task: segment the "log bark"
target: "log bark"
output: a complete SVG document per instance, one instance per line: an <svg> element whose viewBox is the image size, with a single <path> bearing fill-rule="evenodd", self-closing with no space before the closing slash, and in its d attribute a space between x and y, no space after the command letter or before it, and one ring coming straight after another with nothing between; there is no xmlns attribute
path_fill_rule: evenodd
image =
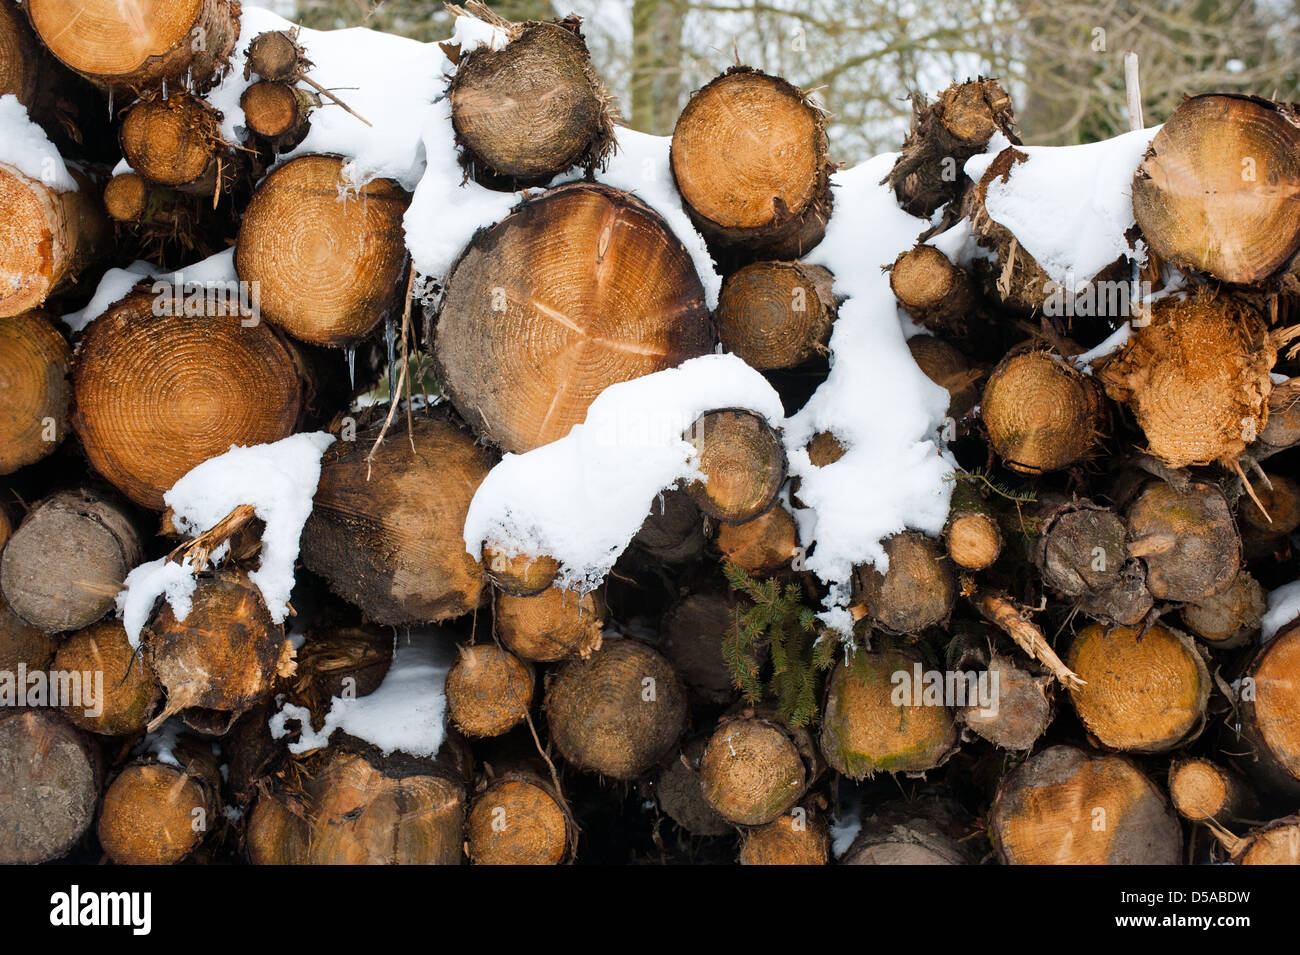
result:
<svg viewBox="0 0 1300 955"><path fill-rule="evenodd" d="M462 530L471 499L490 468L489 457L447 415L415 416L409 436L403 424L394 427L368 461L379 427L358 432L355 442L338 441L325 452L313 510L303 532L302 553L305 566L324 577L334 592L360 608L370 623L403 626L440 621L461 615L479 606L486 594L483 567L463 550Z"/></svg>
<svg viewBox="0 0 1300 955"><path fill-rule="evenodd" d="M584 419L589 404L609 385L671 367L711 350L712 336L702 286L684 247L658 215L628 193L595 184L579 183L552 190L477 236L452 268L437 325L434 348L442 385L463 418L482 436L508 451L523 452L563 436Z"/></svg>
<svg viewBox="0 0 1300 955"><path fill-rule="evenodd" d="M8 543L0 559L0 589L13 612L32 625L48 632L75 630L87 626L104 616L111 608L128 572L142 560L141 539L125 509L90 490L58 492L35 505Z"/></svg>
<svg viewBox="0 0 1300 955"><path fill-rule="evenodd" d="M358 698L366 696L378 689L389 669L393 656L395 641L392 629L375 626L355 625L309 629L305 641L296 654L296 666L288 693L290 701L309 710L313 728L320 732L335 698Z"/></svg>
<svg viewBox="0 0 1300 955"><path fill-rule="evenodd" d="M1181 611L1182 621L1195 635L1214 649L1233 649L1250 643L1260 629L1263 616L1267 608L1266 596L1259 582L1243 569L1222 592L1184 606Z"/></svg>
<svg viewBox="0 0 1300 955"><path fill-rule="evenodd" d="M270 327L234 313L241 310L228 302L211 303L211 290L200 303L184 292L183 314L175 314L179 289L157 283L158 295L139 287L90 324L83 337L72 369L76 402L73 425L94 468L138 505L160 511L165 492L196 465L237 445L268 443L287 437L298 423L303 402L297 362L291 347Z"/></svg>
<svg viewBox="0 0 1300 955"><path fill-rule="evenodd" d="M1187 98L1157 132L1133 181L1133 210L1146 242L1160 259L1183 269L1194 269L1228 283L1262 282L1285 270L1300 248L1300 212L1294 200L1300 188L1300 123L1294 107L1247 95L1209 94Z"/></svg>
<svg viewBox="0 0 1300 955"><path fill-rule="evenodd" d="M6 397L0 412L0 474L9 474L50 454L67 435L71 390L69 379L71 351L66 341L44 312L28 311L0 321L0 390Z"/></svg>
<svg viewBox="0 0 1300 955"><path fill-rule="evenodd" d="M739 357L752 367L762 370L792 368L820 354L825 354L838 306L833 291L833 276L824 268L799 262L764 261L748 265L725 278L714 318L723 348Z"/></svg>
<svg viewBox="0 0 1300 955"><path fill-rule="evenodd" d="M1003 864L1045 864L1176 865L1182 860L1182 830L1164 795L1133 763L1122 757L1092 753L1070 746L1056 745L1033 756L1001 781L989 816L990 836Z"/></svg>
<svg viewBox="0 0 1300 955"><path fill-rule="evenodd" d="M226 64L238 38L240 6L237 0L182 0L176 3L159 0L96 0L71 5L60 0L32 0L25 5L40 40L62 63L102 87L126 92L168 84L176 87L187 86L203 91Z"/></svg>
<svg viewBox="0 0 1300 955"><path fill-rule="evenodd" d="M343 157L309 154L284 163L262 181L244 211L233 261L240 281L259 283L261 316L299 340L321 345L350 346L366 336L389 314L400 313L407 259L401 223L411 197L392 180L375 179L357 188L345 177Z"/></svg>
<svg viewBox="0 0 1300 955"><path fill-rule="evenodd" d="M947 414L954 422L960 420L979 402L982 391L978 384L985 371L971 365L963 353L945 341L932 335L912 335L908 340L909 351L917 365L928 378L948 391L950 398Z"/></svg>
<svg viewBox="0 0 1300 955"><path fill-rule="evenodd" d="M986 674L990 699L982 702L978 697L979 689L976 684L976 698L956 707L956 716L967 729L998 747L1011 752L1027 753L1048 730L1055 716L1054 678L1040 667L1028 665L1001 652L985 632L963 628L948 645L945 652L948 668L962 673Z"/></svg>
<svg viewBox="0 0 1300 955"><path fill-rule="evenodd" d="M1129 554L1126 538L1128 530L1124 521L1113 511L1084 498L1065 503L1048 512L1040 524L1040 532L1033 546L1033 559L1044 583L1058 593L1074 599L1079 609L1098 620L1136 627L1152 609L1155 601L1147 585L1147 566Z"/></svg>
<svg viewBox="0 0 1300 955"><path fill-rule="evenodd" d="M86 737L51 710L33 709L0 713L0 864L35 864L59 859L81 841L93 821L101 785L101 757Z"/></svg>
<svg viewBox="0 0 1300 955"><path fill-rule="evenodd" d="M647 772L673 751L686 723L686 691L668 661L648 647L627 638L607 641L586 660L571 660L553 674L546 689L544 706L553 744L574 768L619 780L632 780Z"/></svg>
<svg viewBox="0 0 1300 955"><path fill-rule="evenodd" d="M828 161L824 117L803 92L782 79L743 67L734 67L693 94L674 128L669 158L675 182L694 224L712 245L750 258L798 259L822 239L832 203L828 177L834 166ZM754 136L754 129L764 130L764 136Z"/></svg>
<svg viewBox="0 0 1300 955"><path fill-rule="evenodd" d="M7 212L0 224L0 318L8 318L41 306L50 295L67 287L106 247L110 231L98 190L90 178L76 171L71 173L79 188L63 193L7 164L0 162L0 206Z"/></svg>

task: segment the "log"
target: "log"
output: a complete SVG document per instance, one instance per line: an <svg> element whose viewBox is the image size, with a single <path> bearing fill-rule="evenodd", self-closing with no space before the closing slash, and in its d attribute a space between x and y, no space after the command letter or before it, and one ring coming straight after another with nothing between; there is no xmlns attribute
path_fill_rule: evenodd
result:
<svg viewBox="0 0 1300 955"><path fill-rule="evenodd" d="M660 648L695 699L710 703L728 702L735 696L732 675L722 652L723 640L735 624L737 614L734 596L724 590L708 588L697 590L682 597L664 613L660 626Z"/></svg>
<svg viewBox="0 0 1300 955"><path fill-rule="evenodd" d="M799 548L797 527L791 513L778 502L759 517L744 523L720 523L715 541L724 561L731 563L752 575L769 575L789 567Z"/></svg>
<svg viewBox="0 0 1300 955"><path fill-rule="evenodd" d="M0 474L10 474L45 457L55 449L67 434L71 389L69 380L71 349L45 312L33 310L0 321L0 389L5 395L4 405L0 409Z"/></svg>
<svg viewBox="0 0 1300 955"><path fill-rule="evenodd" d="M1193 481L1182 492L1164 481L1153 481L1129 504L1126 515L1129 528L1128 553L1142 559L1146 566L1147 585L1152 595L1160 600L1197 602L1221 593L1230 586L1241 567L1241 540L1225 497L1217 485Z"/></svg>
<svg viewBox="0 0 1300 955"><path fill-rule="evenodd" d="M1184 606L1181 611L1182 621L1195 635L1214 649L1232 649L1249 644L1260 630L1263 615L1267 608L1265 593L1258 581L1243 569L1222 592Z"/></svg>
<svg viewBox="0 0 1300 955"><path fill-rule="evenodd" d="M1293 622L1279 632L1258 651L1248 669L1239 694L1241 733L1251 752L1242 763L1243 768L1258 779L1262 785L1289 799L1294 799L1300 792L1300 729L1294 716L1300 704L1300 627Z"/></svg>
<svg viewBox="0 0 1300 955"><path fill-rule="evenodd" d="M167 234L175 234L186 242L196 226L196 218L192 208L179 193L151 182L132 172L125 172L114 176L105 187L103 199L108 216L119 222L137 226L153 227Z"/></svg>
<svg viewBox="0 0 1300 955"><path fill-rule="evenodd" d="M967 158L985 150L994 133L999 132L1017 144L1011 99L996 80L981 78L951 85L942 92L934 104L927 104L922 96L913 96L914 113L910 131L887 179L901 206L914 215L928 218L942 206L955 200L961 195L964 179L961 170Z"/></svg>
<svg viewBox="0 0 1300 955"><path fill-rule="evenodd" d="M358 432L355 441L337 441L323 455L321 477L302 539L302 558L308 568L325 578L335 593L359 608L371 623L401 627L457 617L479 606L486 595L483 567L465 552L462 532L470 501L490 468L488 455L445 414L414 416L409 437L401 424L369 456L379 433L378 426Z"/></svg>
<svg viewBox="0 0 1300 955"><path fill-rule="evenodd" d="M872 623L887 632L897 634L917 634L929 627L944 624L951 612L958 592L951 563L945 557L936 541L919 532L905 531L887 539L882 546L888 559L888 570L883 574L873 565L861 567L856 575L856 594L865 604Z"/></svg>
<svg viewBox="0 0 1300 955"><path fill-rule="evenodd" d="M524 452L562 437L584 419L588 406L606 386L678 365L711 349L712 335L702 287L685 248L659 216L632 195L597 184L577 183L548 192L477 236L451 270L436 329L434 349L441 384L459 413L479 434L507 451Z"/></svg>
<svg viewBox="0 0 1300 955"><path fill-rule="evenodd" d="M690 495L683 487L664 491L651 506L650 512L632 541L632 546L663 564L672 565L686 564L699 559L704 554L706 539L704 527L705 521Z"/></svg>
<svg viewBox="0 0 1300 955"><path fill-rule="evenodd" d="M1054 677L1040 669L1031 668L999 651L984 632L963 629L947 646L946 655L949 671L985 673L992 705L985 705L977 698L955 708L956 716L970 731L1000 748L1012 752L1027 753L1049 728L1055 715Z"/></svg>
<svg viewBox="0 0 1300 955"><path fill-rule="evenodd" d="M67 287L106 248L110 233L98 191L91 179L78 171L70 171L79 188L63 193L5 163L0 163L0 206L6 213L0 224L0 318L8 318L41 306L50 295Z"/></svg>
<svg viewBox="0 0 1300 955"><path fill-rule="evenodd" d="M19 102L30 109L35 103L39 94L38 79L40 74L41 58L40 48L31 31L29 24L16 5L2 5L0 9L0 95L14 95Z"/></svg>
<svg viewBox="0 0 1300 955"><path fill-rule="evenodd" d="M487 643L460 647L457 659L447 674L445 688L449 716L461 732L470 739L500 736L524 721L528 714L535 688L534 673L529 664L495 644Z"/></svg>
<svg viewBox="0 0 1300 955"><path fill-rule="evenodd" d="M200 195L211 195L220 188L219 167L222 158L231 163L230 158L222 155L226 147L221 135L220 114L200 98L182 89L175 89L166 96L148 95L130 107L122 122L119 138L123 156L136 173L157 184Z"/></svg>
<svg viewBox="0 0 1300 955"><path fill-rule="evenodd" d="M84 334L72 368L76 408L72 423L94 468L136 504L161 511L165 492L197 464L228 451L231 446L275 442L293 433L304 400L295 355L291 347L269 326L238 314L244 306L222 299L224 291L209 287L200 302L193 290L184 293L169 284L155 283L156 294L140 286L91 323Z"/></svg>
<svg viewBox="0 0 1300 955"><path fill-rule="evenodd" d="M36 864L58 859L74 847L87 832L94 817L100 791L101 765L100 755L80 732L51 710L29 709L0 713L0 864Z"/></svg>
<svg viewBox="0 0 1300 955"><path fill-rule="evenodd" d="M149 732L154 732L171 716L177 714L193 729L218 736L226 732L240 715L270 696L278 678L293 674L294 650L281 625L274 623L257 589L241 571L219 570L201 578L191 598L191 610L181 621L166 603L142 633L144 653L166 694L165 708L148 723Z"/></svg>
<svg viewBox="0 0 1300 955"><path fill-rule="evenodd" d="M1204 728L1211 680L1205 663L1190 637L1158 624L1143 632L1123 627L1106 628L1092 623L1077 633L1066 656L1066 663L1085 684L1068 688L1070 699L1084 727L1103 747L1126 752L1163 753L1192 739Z"/></svg>
<svg viewBox="0 0 1300 955"><path fill-rule="evenodd" d="M218 71L225 66L237 40L239 29L239 3L235 0L181 0L167 3L160 0L94 0L73 4L58 0L30 0L25 6L39 39L62 63L103 88L125 92L165 84L202 90L208 88Z"/></svg>
<svg viewBox="0 0 1300 955"><path fill-rule="evenodd" d="M96 701L99 714L91 714L85 705L63 706L62 711L69 722L88 732L108 736L133 736L143 732L154 710L162 698L161 688L149 662L132 648L122 625L114 620L104 620L67 636L54 655L52 667L55 671L102 674L102 696Z"/></svg>
<svg viewBox="0 0 1300 955"><path fill-rule="evenodd" d="M313 728L320 732L336 697L352 699L366 696L378 689L389 669L394 653L395 637L391 629L374 626L358 625L310 629L296 655L296 666L288 693L290 701L309 710Z"/></svg>
<svg viewBox="0 0 1300 955"><path fill-rule="evenodd" d="M741 865L826 865L829 861L830 836L823 819L805 806L797 808L766 825L744 830L738 858Z"/></svg>
<svg viewBox="0 0 1300 955"><path fill-rule="evenodd" d="M1172 803L1180 815L1192 822L1203 823L1211 822L1226 826L1251 817L1258 811L1258 800L1245 781L1234 771L1202 756L1175 760L1170 766L1168 782Z"/></svg>
<svg viewBox="0 0 1300 955"><path fill-rule="evenodd" d="M377 178L357 188L346 177L341 156L305 155L279 166L259 185L243 214L234 256L235 269L241 281L258 284L262 317L302 342L349 347L370 333L388 314L400 314L407 260L401 221L409 203L410 196L392 180Z"/></svg>
<svg viewBox="0 0 1300 955"><path fill-rule="evenodd" d="M221 775L210 745L196 738L181 736L168 762L147 755L131 762L119 772L106 789L98 823L98 837L106 855L115 863L123 865L174 865L189 856L216 825L220 808Z"/></svg>
<svg viewBox="0 0 1300 955"><path fill-rule="evenodd" d="M462 152L461 163L471 172L503 177L513 186L540 185L569 168L579 166L589 170L604 164L614 145L610 98L592 67L578 16L569 16L563 20L509 25L510 42L499 51L485 45L461 55L448 87L453 127Z"/></svg>
<svg viewBox="0 0 1300 955"><path fill-rule="evenodd" d="M1133 179L1133 209L1144 238L1158 258L1183 269L1194 269L1227 283L1259 283L1286 269L1300 247L1300 212L1294 199L1300 188L1300 121L1294 107L1251 96L1232 94L1210 94L1186 98L1157 132Z"/></svg>
<svg viewBox="0 0 1300 955"><path fill-rule="evenodd" d="M947 521L942 535L948 555L957 566L970 571L982 570L992 565L1000 555L1003 545L1003 538L996 511L986 502L969 482L959 481L954 486Z"/></svg>
<svg viewBox="0 0 1300 955"><path fill-rule="evenodd" d="M491 778L470 803L466 824L466 852L472 864L479 865L558 865L570 856L569 824L562 801L552 783L532 766L508 764L494 768Z"/></svg>
<svg viewBox="0 0 1300 955"><path fill-rule="evenodd" d="M501 591L512 596L521 597L536 596L554 584L560 572L560 563L549 556L534 556L524 553L512 554L504 547L497 547L485 541L481 553L482 564L488 579Z"/></svg>
<svg viewBox="0 0 1300 955"><path fill-rule="evenodd" d="M468 771L468 752L450 739L434 760L396 753L386 758L370 747L347 748L333 745L295 763L259 797L252 811L245 839L248 858L255 865L458 865L462 863L466 800L465 781Z"/></svg>
<svg viewBox="0 0 1300 955"><path fill-rule="evenodd" d="M752 258L797 259L821 242L832 204L823 113L801 91L782 79L743 67L733 67L693 94L674 127L670 152L671 170L686 209L697 228L711 244Z"/></svg>
<svg viewBox="0 0 1300 955"><path fill-rule="evenodd" d="M13 612L30 624L48 632L74 631L95 622L110 610L128 572L142 560L141 541L129 515L120 506L87 489L59 492L37 503L11 538L0 558L0 589Z"/></svg>
<svg viewBox="0 0 1300 955"><path fill-rule="evenodd" d="M977 384L984 374L981 370L972 366L964 354L945 341L932 335L917 334L908 338L908 349L917 365L927 377L948 391L950 398L947 415L955 421L962 418L979 402L982 390Z"/></svg>
<svg viewBox="0 0 1300 955"><path fill-rule="evenodd" d="M660 773L655 785L655 791L660 809L681 829L694 836L704 837L725 835L733 831L733 825L716 811L704 798L700 776L700 763L708 737L697 737L684 743L676 759L670 760Z"/></svg>
<svg viewBox="0 0 1300 955"><path fill-rule="evenodd" d="M902 693L896 674L905 674L909 681L924 664L920 652L902 648L870 651L860 649L845 663L836 664L827 682L825 707L819 739L820 751L829 765L841 774L857 781L881 773L922 773L942 765L956 749L960 740L951 710L941 700L935 705L914 705L912 692ZM901 703L894 700L901 695L906 698Z"/></svg>
<svg viewBox="0 0 1300 955"><path fill-rule="evenodd" d="M991 446L1008 468L1030 475L1069 467L1095 456L1106 428L1106 415L1102 396L1092 377L1082 373L1058 357L1042 351L1029 351L1011 355L1000 362L990 375L983 392L981 414Z"/></svg>
<svg viewBox="0 0 1300 955"><path fill-rule="evenodd" d="M717 812L732 823L748 826L767 825L791 809L805 794L817 776L820 766L812 737L803 728L792 728L763 716L742 715L736 718L724 719L714 731L705 748L699 764L699 776L705 801Z"/></svg>
<svg viewBox="0 0 1300 955"><path fill-rule="evenodd" d="M1283 474L1266 473L1261 478L1260 487L1253 489L1252 494L1240 502L1238 513L1239 523L1243 532L1257 538L1285 538L1300 526L1300 483Z"/></svg>
<svg viewBox="0 0 1300 955"><path fill-rule="evenodd" d="M1237 865L1300 865L1300 817L1293 815L1269 823L1250 832L1240 843L1233 860Z"/></svg>
<svg viewBox="0 0 1300 955"><path fill-rule="evenodd" d="M704 515L726 522L740 524L753 520L772 508L786 476L786 457L779 435L760 415L744 410L719 410L703 414L691 427L685 438L696 448L697 466L704 478L690 481L686 488Z"/></svg>
<svg viewBox="0 0 1300 955"><path fill-rule="evenodd" d="M57 636L27 623L15 614L0 596L0 674L16 674L21 665L29 672L45 669L52 659L58 646Z"/></svg>
<svg viewBox="0 0 1300 955"><path fill-rule="evenodd" d="M585 659L600 648L607 611L602 594L598 591L581 594L552 587L535 596L519 598L502 593L495 595L494 614L496 631L502 642L509 650L522 659L535 662L555 662L575 657Z"/></svg>
<svg viewBox="0 0 1300 955"><path fill-rule="evenodd" d="M824 268L799 262L763 261L744 266L724 280L714 318L723 349L736 355L752 367L761 370L793 368L825 352L838 307L833 291L833 276Z"/></svg>
<svg viewBox="0 0 1300 955"><path fill-rule="evenodd" d="M1137 626L1153 608L1154 600L1147 585L1145 564L1129 555L1126 539L1128 530L1123 520L1112 510L1084 498L1059 505L1042 518L1039 534L1033 548L1033 559L1044 583L1058 593L1074 599L1080 610L1097 619L1126 626Z"/></svg>
<svg viewBox="0 0 1300 955"><path fill-rule="evenodd" d="M921 244L900 254L890 269L890 285L899 303L920 325L933 332L961 335L966 332L968 318L976 303L975 289L970 277L935 246Z"/></svg>
<svg viewBox="0 0 1300 955"><path fill-rule="evenodd" d="M320 96L288 82L261 80L249 85L241 95L240 106L244 113L247 128L270 144L276 153L291 151L304 139L310 127L310 113L321 105Z"/></svg>
<svg viewBox="0 0 1300 955"><path fill-rule="evenodd" d="M647 772L673 751L684 728L686 716L686 692L667 660L650 648L629 639L608 640L586 660L572 660L556 671L546 688L544 706L553 744L574 768L618 780L632 780Z"/></svg>
<svg viewBox="0 0 1300 955"><path fill-rule="evenodd" d="M1001 780L989 815L990 837L1003 864L1020 865L1064 864L1179 865L1182 854L1182 829L1161 791L1132 763L1124 757L1091 753L1071 746L1055 745L1035 755Z"/></svg>
<svg viewBox="0 0 1300 955"><path fill-rule="evenodd" d="M860 831L839 861L845 865L975 865L979 860L970 842L964 840L976 829L958 805L949 799L931 799L891 803L876 808L863 819Z"/></svg>
<svg viewBox="0 0 1300 955"><path fill-rule="evenodd" d="M1269 332L1260 314L1248 303L1225 295L1201 294L1192 297L1166 297L1152 304L1149 322L1135 329L1128 342L1096 371L1108 397L1131 407L1146 439L1149 453L1171 467L1177 468L1222 462L1229 467L1266 426L1271 382L1270 374L1281 338Z"/></svg>

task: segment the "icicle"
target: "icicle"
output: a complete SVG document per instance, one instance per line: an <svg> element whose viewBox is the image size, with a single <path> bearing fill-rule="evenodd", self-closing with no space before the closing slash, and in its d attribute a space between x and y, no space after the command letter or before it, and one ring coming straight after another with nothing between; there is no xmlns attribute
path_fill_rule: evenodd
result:
<svg viewBox="0 0 1300 955"><path fill-rule="evenodd" d="M167 99L167 83L165 77L162 81L162 99L165 100Z"/></svg>
<svg viewBox="0 0 1300 955"><path fill-rule="evenodd" d="M192 80L192 65L187 70L185 81L185 87L187 91L192 91L193 87Z"/></svg>
<svg viewBox="0 0 1300 955"><path fill-rule="evenodd" d="M110 122L113 118L114 96L114 90L110 86L108 94L108 113Z"/></svg>
<svg viewBox="0 0 1300 955"><path fill-rule="evenodd" d="M346 360L348 368L349 376L350 388L355 388L355 347L350 346L345 349Z"/></svg>

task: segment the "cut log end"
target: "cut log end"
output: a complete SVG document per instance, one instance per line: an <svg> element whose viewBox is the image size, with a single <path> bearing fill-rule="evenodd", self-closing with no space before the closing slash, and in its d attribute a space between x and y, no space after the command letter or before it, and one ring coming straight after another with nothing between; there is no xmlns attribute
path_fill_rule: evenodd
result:
<svg viewBox="0 0 1300 955"><path fill-rule="evenodd" d="M462 648L446 679L446 693L449 715L458 728L469 738L499 737L524 721L528 713L534 691L534 678L531 666L495 644L480 644Z"/></svg>
<svg viewBox="0 0 1300 955"><path fill-rule="evenodd" d="M475 797L469 808L466 827L466 846L470 860L476 865L555 865L564 861L569 851L568 826L564 811L551 786L535 776L516 773L507 773L493 780L486 789Z"/></svg>
<svg viewBox="0 0 1300 955"><path fill-rule="evenodd" d="M44 312L30 311L0 321L0 379L6 396L0 411L0 474L9 474L48 455L66 437L71 396L70 373L71 349Z"/></svg>
<svg viewBox="0 0 1300 955"><path fill-rule="evenodd" d="M756 369L777 369L794 367L824 352L836 313L836 301L832 290L833 278L826 269L796 262L761 262L747 265L724 280L715 315L719 338L723 347Z"/></svg>
<svg viewBox="0 0 1300 955"><path fill-rule="evenodd" d="M991 374L983 393L981 412L993 449L1010 469L1032 474L1061 469L1085 460L1097 450L1105 425L1102 398L1091 377L1084 375L1065 362L1044 352L1026 352L1004 359Z"/></svg>
<svg viewBox="0 0 1300 955"><path fill-rule="evenodd" d="M554 662L575 657L585 659L601 647L604 624L607 612L600 592L581 594L557 588L549 588L534 596L521 598L502 593L497 595L495 601L495 622L498 635L504 644L520 658L536 662Z"/></svg>
<svg viewBox="0 0 1300 955"><path fill-rule="evenodd" d="M688 488L696 503L704 513L719 520L738 524L752 520L767 511L773 504L786 476L786 460L780 438L761 416L747 411L722 410L705 414L692 427L686 438L696 447L699 469L705 479L692 482Z"/></svg>
<svg viewBox="0 0 1300 955"><path fill-rule="evenodd" d="M711 81L692 96L674 128L670 153L672 171L681 196L696 225L712 242L777 259L797 258L821 240L830 206L829 172L822 113L799 90L779 78L738 67ZM764 136L754 136L754 129L764 130Z"/></svg>

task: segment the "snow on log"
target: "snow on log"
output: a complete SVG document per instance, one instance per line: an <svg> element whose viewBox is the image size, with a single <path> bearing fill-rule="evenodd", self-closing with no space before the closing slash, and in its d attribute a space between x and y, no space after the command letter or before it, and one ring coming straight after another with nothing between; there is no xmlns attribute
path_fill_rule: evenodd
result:
<svg viewBox="0 0 1300 955"><path fill-rule="evenodd" d="M522 454L507 454L476 491L463 527L466 551L477 558L485 544L511 553L550 557L559 563L559 586L587 591L598 585L639 530L657 494L680 483L702 478L698 452L688 433L700 416L717 409L746 409L761 415L769 426L779 427L783 417L779 398L760 374L732 355L712 355L693 359L677 367L608 387L590 404L584 420L559 439Z"/></svg>

